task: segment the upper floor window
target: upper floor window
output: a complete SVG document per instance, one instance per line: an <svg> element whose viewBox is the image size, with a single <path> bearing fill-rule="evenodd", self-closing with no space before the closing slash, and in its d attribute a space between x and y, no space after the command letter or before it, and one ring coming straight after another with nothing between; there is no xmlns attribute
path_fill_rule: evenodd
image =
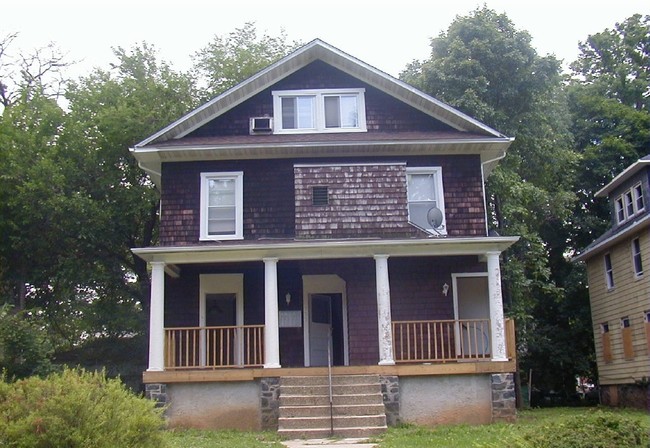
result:
<svg viewBox="0 0 650 448"><path fill-rule="evenodd" d="M200 240L216 240L243 239L243 172L219 172L217 173L201 173Z"/></svg>
<svg viewBox="0 0 650 448"><path fill-rule="evenodd" d="M424 167L422 168L407 168L407 180L408 202L409 221L419 227L431 233L445 235L447 234L446 226L444 202L444 197L441 167Z"/></svg>
<svg viewBox="0 0 650 448"><path fill-rule="evenodd" d="M640 240L639 238L635 238L632 242L632 251L633 265L635 277L641 277L643 274L643 270L641 249Z"/></svg>
<svg viewBox="0 0 650 448"><path fill-rule="evenodd" d="M614 281L614 277L612 263L610 253L606 253L604 257L604 265L606 281L607 289L609 290L613 289L615 285Z"/></svg>
<svg viewBox="0 0 650 448"><path fill-rule="evenodd" d="M638 183L638 184L626 191L615 199L614 205L616 217L619 224L624 222L645 210L642 184Z"/></svg>
<svg viewBox="0 0 650 448"><path fill-rule="evenodd" d="M273 91L274 118L277 125L275 132L280 133L350 132L366 132L366 126L364 89L325 89L315 90Z"/></svg>

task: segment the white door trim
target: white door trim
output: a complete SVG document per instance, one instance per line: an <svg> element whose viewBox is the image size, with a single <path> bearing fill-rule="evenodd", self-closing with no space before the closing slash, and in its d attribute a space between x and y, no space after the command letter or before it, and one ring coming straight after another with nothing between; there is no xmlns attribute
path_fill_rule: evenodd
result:
<svg viewBox="0 0 650 448"><path fill-rule="evenodd" d="M452 277L453 304L454 308L454 318L456 322L454 330L455 332L455 345L456 353L461 353L460 340L460 328L458 320L459 320L458 297L458 278L476 278L483 277L488 278L488 272L473 272L471 273L452 273L451 277Z"/></svg>
<svg viewBox="0 0 650 448"><path fill-rule="evenodd" d="M206 296L209 294L235 294L236 298L236 325L241 327L244 323L244 275L240 273L238 274L199 274L200 285L199 290L199 327L205 327L206 323ZM200 365L205 367L206 359L206 347L205 332L202 331L200 342ZM235 362L238 363L243 360L243 338L238 338L237 348L235 354Z"/></svg>
<svg viewBox="0 0 650 448"><path fill-rule="evenodd" d="M305 367L310 367L310 332L309 332L311 311L310 308L310 296L313 294L340 294L342 298L342 310L344 357L344 365L349 365L348 326L346 283L342 278L337 275L302 275L303 291L303 327L304 349L304 363Z"/></svg>

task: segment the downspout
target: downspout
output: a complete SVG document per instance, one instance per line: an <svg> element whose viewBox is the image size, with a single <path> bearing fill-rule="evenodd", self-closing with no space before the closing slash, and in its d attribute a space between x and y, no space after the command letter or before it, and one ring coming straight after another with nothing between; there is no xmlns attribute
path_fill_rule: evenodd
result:
<svg viewBox="0 0 650 448"><path fill-rule="evenodd" d="M486 186L485 188L486 182L484 170L484 166L489 163L496 162L506 157L506 150L502 150L500 155L492 159L487 160L481 163L482 188L484 207L485 221L486 231L485 235L488 236L489 232L488 221L487 205ZM514 137L511 141L514 141Z"/></svg>

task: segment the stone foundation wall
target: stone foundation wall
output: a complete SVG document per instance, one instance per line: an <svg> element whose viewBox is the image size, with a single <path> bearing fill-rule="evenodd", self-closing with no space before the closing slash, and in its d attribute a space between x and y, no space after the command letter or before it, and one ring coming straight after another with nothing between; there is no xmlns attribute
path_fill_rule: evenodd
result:
<svg viewBox="0 0 650 448"><path fill-rule="evenodd" d="M145 389L145 397L152 400L156 402L156 407L165 407L168 403L167 388L166 384L156 383L151 384L146 384Z"/></svg>
<svg viewBox="0 0 650 448"><path fill-rule="evenodd" d="M491 381L492 405L492 422L513 422L516 418L516 400L514 374L510 373L502 373L500 374L491 374Z"/></svg>
<svg viewBox="0 0 650 448"><path fill-rule="evenodd" d="M386 416L388 426L394 426L400 423L400 384L398 376L380 376L380 380Z"/></svg>
<svg viewBox="0 0 650 448"><path fill-rule="evenodd" d="M261 425L263 430L273 431L278 429L279 407L279 401L280 379L277 377L270 377L260 379L260 396L261 418Z"/></svg>

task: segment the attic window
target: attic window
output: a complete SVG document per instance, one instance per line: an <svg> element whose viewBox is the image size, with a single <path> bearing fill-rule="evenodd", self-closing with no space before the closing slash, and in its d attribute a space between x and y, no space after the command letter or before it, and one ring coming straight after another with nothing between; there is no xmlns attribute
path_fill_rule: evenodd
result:
<svg viewBox="0 0 650 448"><path fill-rule="evenodd" d="M314 90L273 91L274 120L277 124L275 133L300 133L363 132L367 130L366 126L364 89L323 89Z"/></svg>
<svg viewBox="0 0 650 448"><path fill-rule="evenodd" d="M327 186L313 186L312 189L312 205L317 206L327 206L329 203L329 194Z"/></svg>

